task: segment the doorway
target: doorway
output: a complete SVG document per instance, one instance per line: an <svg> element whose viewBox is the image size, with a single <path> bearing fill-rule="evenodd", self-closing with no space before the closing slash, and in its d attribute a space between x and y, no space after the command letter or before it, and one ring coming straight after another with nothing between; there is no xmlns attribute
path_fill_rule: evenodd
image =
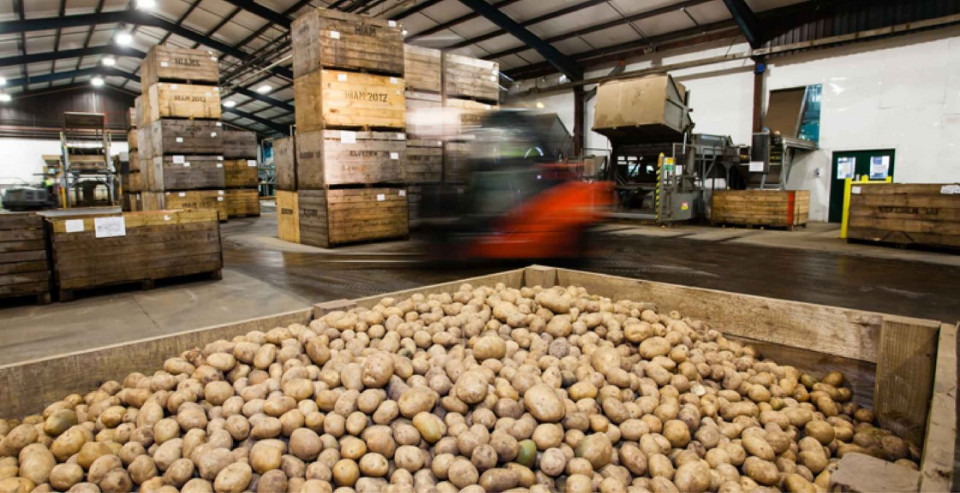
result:
<svg viewBox="0 0 960 493"><path fill-rule="evenodd" d="M829 221L838 223L842 221L845 186L845 179L850 178L858 182L863 177L867 177L871 180L883 180L894 175L895 149L879 149L881 150L843 151L834 152L832 157L829 214Z"/></svg>

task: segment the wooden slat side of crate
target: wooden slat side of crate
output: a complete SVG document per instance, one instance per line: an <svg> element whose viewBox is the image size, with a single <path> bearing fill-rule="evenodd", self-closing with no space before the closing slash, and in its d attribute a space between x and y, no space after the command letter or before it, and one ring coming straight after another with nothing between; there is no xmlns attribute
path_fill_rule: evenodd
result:
<svg viewBox="0 0 960 493"><path fill-rule="evenodd" d="M278 238L287 241L295 243L300 243L300 230L299 217L298 192L294 191L277 190L276 195L276 205L278 225Z"/></svg>
<svg viewBox="0 0 960 493"><path fill-rule="evenodd" d="M468 161L469 153L469 144L464 142L444 142L443 149L443 166L442 179L444 183L461 184L468 182L470 174L470 169Z"/></svg>
<svg viewBox="0 0 960 493"><path fill-rule="evenodd" d="M180 209L207 209L217 211L219 221L227 221L228 217L226 207L225 190L190 190L188 191L148 192L141 192L144 211L156 211Z"/></svg>
<svg viewBox="0 0 960 493"><path fill-rule="evenodd" d="M296 123L298 131L306 132L328 128L379 129L403 129L405 122L404 82L402 78L331 70L320 70L298 77L294 81L294 88L296 104Z"/></svg>
<svg viewBox="0 0 960 493"><path fill-rule="evenodd" d="M427 139L407 140L406 161L403 168L405 183L416 184L441 183L443 176L443 143L439 140Z"/></svg>
<svg viewBox="0 0 960 493"><path fill-rule="evenodd" d="M33 213L0 213L0 298L31 296L36 296L38 301L42 303L49 302L50 284L50 272L46 249L45 234L42 217Z"/></svg>
<svg viewBox="0 0 960 493"><path fill-rule="evenodd" d="M146 117L150 123L164 118L210 119L219 120L221 116L221 104L219 86L212 86L158 82L149 87L145 93L144 101Z"/></svg>
<svg viewBox="0 0 960 493"><path fill-rule="evenodd" d="M324 130L311 132L299 132L297 144L297 183L301 189L316 189L331 185L399 183L403 180L403 163L405 159L406 147L405 133L401 132L364 132L333 130Z"/></svg>
<svg viewBox="0 0 960 493"><path fill-rule="evenodd" d="M329 247L343 244L405 237L409 235L408 218L408 207L405 189L393 188L366 188L360 189L300 190L298 200L300 227L300 242L314 246Z"/></svg>
<svg viewBox="0 0 960 493"><path fill-rule="evenodd" d="M420 210L422 199L423 187L418 185L410 185L406 186L408 202L408 218L410 223L412 224L420 219Z"/></svg>
<svg viewBox="0 0 960 493"><path fill-rule="evenodd" d="M400 76L404 73L404 58L402 30L395 22L382 19L319 8L312 10L293 21L291 28L293 55L293 70L296 78L324 68L332 68L346 70L375 72Z"/></svg>
<svg viewBox="0 0 960 493"><path fill-rule="evenodd" d="M291 191L296 191L298 187L297 177L298 171L297 167L296 134L295 135L274 140L273 145L275 170L276 176L276 187L278 190Z"/></svg>
<svg viewBox="0 0 960 493"><path fill-rule="evenodd" d="M851 189L847 239L875 241L900 244L916 244L943 247L960 247L960 184L870 184L854 183Z"/></svg>
<svg viewBox="0 0 960 493"><path fill-rule="evenodd" d="M256 132L237 130L223 130L224 140L224 157L227 159L251 159L256 160L258 156L258 142Z"/></svg>
<svg viewBox="0 0 960 493"><path fill-rule="evenodd" d="M134 98L134 104L132 118L130 127L142 128L145 124L145 119L143 111L143 96L141 95Z"/></svg>
<svg viewBox="0 0 960 493"><path fill-rule="evenodd" d="M124 192L139 192L143 190L142 175L140 172L134 171L133 172L123 173L121 175L121 186Z"/></svg>
<svg viewBox="0 0 960 493"><path fill-rule="evenodd" d="M713 192L711 222L715 224L734 224L779 227L788 227L807 224L809 214L809 207L810 191L737 190L719 190Z"/></svg>
<svg viewBox="0 0 960 493"><path fill-rule="evenodd" d="M406 130L409 139L442 139L446 134L446 130L451 124L447 121L455 116L443 108L442 95L408 90L405 95L406 103Z"/></svg>
<svg viewBox="0 0 960 493"><path fill-rule="evenodd" d="M440 94L442 87L442 54L441 50L406 44L404 48L404 76L406 80L408 90L415 91L421 91Z"/></svg>
<svg viewBox="0 0 960 493"><path fill-rule="evenodd" d="M254 189L227 189L225 193L226 200L225 200L228 217L242 217L259 216L261 212L259 194L258 190Z"/></svg>
<svg viewBox="0 0 960 493"><path fill-rule="evenodd" d="M225 176L225 187L232 188L257 187L259 183L258 168L256 159L225 159L222 163Z"/></svg>
<svg viewBox="0 0 960 493"><path fill-rule="evenodd" d="M139 118L137 109L135 101L135 106L128 108L127 117L127 125L132 131L138 127L140 119Z"/></svg>
<svg viewBox="0 0 960 493"><path fill-rule="evenodd" d="M190 81L196 83L207 83L215 85L219 83L219 61L216 55L204 49L190 49L177 47L169 45L155 45L147 54L141 64L141 87L146 88L160 81Z"/></svg>
<svg viewBox="0 0 960 493"><path fill-rule="evenodd" d="M153 157L146 164L145 175L146 181L143 185L145 191L161 192L169 190L187 190L220 189L225 188L225 161L220 160L220 156L206 155L166 155Z"/></svg>
<svg viewBox="0 0 960 493"><path fill-rule="evenodd" d="M128 170L132 172L139 172L141 169L141 156L139 151L135 149L128 153ZM140 133L137 131L131 131L134 133Z"/></svg>
<svg viewBox="0 0 960 493"><path fill-rule="evenodd" d="M125 190L122 199L122 207L124 212L138 212L143 210L142 201L140 192L130 192Z"/></svg>
<svg viewBox="0 0 960 493"><path fill-rule="evenodd" d="M132 153L139 147L137 137L137 129L130 129L127 134L128 148L128 153Z"/></svg>
<svg viewBox="0 0 960 493"><path fill-rule="evenodd" d="M472 99L495 103L499 101L499 63L451 53L444 53L443 60L443 86L444 94L449 97Z"/></svg>
<svg viewBox="0 0 960 493"><path fill-rule="evenodd" d="M178 120L164 119L152 123L146 130L150 133L147 137L148 142L144 142L142 133L140 155L147 158L166 155L195 155L206 154L222 156L224 148L221 122L206 120ZM145 154L146 148L150 151Z"/></svg>

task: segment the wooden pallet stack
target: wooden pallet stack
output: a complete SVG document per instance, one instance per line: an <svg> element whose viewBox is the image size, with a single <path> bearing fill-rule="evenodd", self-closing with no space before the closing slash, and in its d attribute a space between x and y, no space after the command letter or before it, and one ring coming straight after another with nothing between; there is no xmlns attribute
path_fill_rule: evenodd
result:
<svg viewBox="0 0 960 493"><path fill-rule="evenodd" d="M227 213L229 218L240 217L254 217L260 215L257 136L255 132L235 130L224 130L224 168L226 192L225 191Z"/></svg>
<svg viewBox="0 0 960 493"><path fill-rule="evenodd" d="M443 103L448 117L444 119L448 126L444 130L447 137L444 143L443 156L443 183L453 185L464 184L469 180L468 149L469 140L463 137L478 127L486 113L499 108L499 63L444 52L443 59Z"/></svg>
<svg viewBox="0 0 960 493"><path fill-rule="evenodd" d="M0 213L0 298L35 296L39 304L50 303L50 272L42 217L34 213Z"/></svg>
<svg viewBox="0 0 960 493"><path fill-rule="evenodd" d="M404 78L404 59L401 29L394 22L319 8L296 19L292 26L294 85L296 108L296 169L297 205L300 243L326 247L349 243L404 237L408 235L406 191L403 187L403 168L406 152ZM279 209L291 205L288 197Z"/></svg>
<svg viewBox="0 0 960 493"><path fill-rule="evenodd" d="M122 203L123 211L137 211L141 205L142 177L140 172L141 166L139 152L138 129L142 116L142 97L136 97L134 107L129 108L128 119L128 131L127 135L128 149L128 157L127 164L118 168L120 172L121 186L123 192Z"/></svg>
<svg viewBox="0 0 960 493"><path fill-rule="evenodd" d="M409 217L412 224L419 219L419 207L424 185L428 187L443 182L443 140L445 136L445 122L442 97L442 51L410 45L405 45L404 54L406 89L406 107L407 151L404 169L404 180L407 185Z"/></svg>
<svg viewBox="0 0 960 493"><path fill-rule="evenodd" d="M219 87L219 70L217 57L206 51L157 45L147 55L141 65L142 115L138 136L139 152L141 163L142 201L144 210L154 210L184 208L215 208L221 221L228 220L225 198L224 144Z"/></svg>

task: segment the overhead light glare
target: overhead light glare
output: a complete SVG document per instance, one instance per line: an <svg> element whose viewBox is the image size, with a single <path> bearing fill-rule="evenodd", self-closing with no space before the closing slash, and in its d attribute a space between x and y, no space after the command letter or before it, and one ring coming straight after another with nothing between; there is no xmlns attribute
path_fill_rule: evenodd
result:
<svg viewBox="0 0 960 493"><path fill-rule="evenodd" d="M10 102L12 99L11 95L10 95L6 93L0 93L0 102L5 103Z"/></svg>
<svg viewBox="0 0 960 493"><path fill-rule="evenodd" d="M402 31L402 35L405 36L408 34L408 30L404 29Z"/></svg>
<svg viewBox="0 0 960 493"><path fill-rule="evenodd" d="M0 87L5 86L7 82L6 78L2 77L0 77Z"/></svg>
<svg viewBox="0 0 960 493"><path fill-rule="evenodd" d="M545 107L544 103L538 101L536 104L536 108L541 109L545 108Z"/></svg>
<svg viewBox="0 0 960 493"><path fill-rule="evenodd" d="M133 40L133 36L128 32L120 32L115 38L115 40L118 45L125 46L132 44Z"/></svg>
<svg viewBox="0 0 960 493"><path fill-rule="evenodd" d="M95 87L101 87L103 86L105 82L103 78L99 76L95 77L91 79L91 84Z"/></svg>
<svg viewBox="0 0 960 493"><path fill-rule="evenodd" d="M137 0L136 5L137 8L143 10L150 10L156 7L156 0Z"/></svg>
<svg viewBox="0 0 960 493"><path fill-rule="evenodd" d="M222 102L223 106L227 108L232 108L236 106L236 102L232 100L227 100Z"/></svg>
<svg viewBox="0 0 960 493"><path fill-rule="evenodd" d="M109 56L102 59L102 63L104 66L111 67L115 65L117 60L113 56Z"/></svg>
<svg viewBox="0 0 960 493"><path fill-rule="evenodd" d="M266 94L272 91L272 87L267 84L263 84L265 85L262 85L256 89L256 92L260 94Z"/></svg>

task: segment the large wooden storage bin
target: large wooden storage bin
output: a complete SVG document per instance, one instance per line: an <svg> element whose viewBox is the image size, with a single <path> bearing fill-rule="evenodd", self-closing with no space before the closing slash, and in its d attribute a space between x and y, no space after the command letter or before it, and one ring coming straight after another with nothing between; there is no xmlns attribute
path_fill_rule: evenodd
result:
<svg viewBox="0 0 960 493"><path fill-rule="evenodd" d="M179 120L163 119L155 122L142 129L139 140L141 159L167 155L190 155L209 154L222 156L224 148L222 126L220 122L209 120Z"/></svg>
<svg viewBox="0 0 960 493"><path fill-rule="evenodd" d="M323 130L311 132L299 132L297 136L297 186L302 189L318 189L330 185L402 183L406 147L405 134L401 132L364 132L333 130Z"/></svg>
<svg viewBox="0 0 960 493"><path fill-rule="evenodd" d="M225 175L225 187L232 188L257 187L259 183L257 160L253 159L226 159L222 162Z"/></svg>
<svg viewBox="0 0 960 493"><path fill-rule="evenodd" d="M393 21L319 8L314 9L294 20L291 27L293 54L293 68L295 77L303 76L323 68L334 68L346 70L374 72L401 76L404 72L404 51L402 29Z"/></svg>
<svg viewBox="0 0 960 493"><path fill-rule="evenodd" d="M159 82L149 87L144 94L144 117L150 122L165 118L210 119L218 120L221 116L221 100L218 86L197 85Z"/></svg>
<svg viewBox="0 0 960 493"><path fill-rule="evenodd" d="M489 102L495 102L499 101L500 88L499 83L499 63L451 53L443 53L443 89L446 97L473 99Z"/></svg>
<svg viewBox="0 0 960 493"><path fill-rule="evenodd" d="M809 214L810 191L748 190L718 190L713 192L711 222L715 224L725 224L790 228L807 223Z"/></svg>
<svg viewBox="0 0 960 493"><path fill-rule="evenodd" d="M853 240L863 240L905 245L911 244L955 248L960 247L960 184L922 184L852 183L851 188L847 238Z"/></svg>
<svg viewBox="0 0 960 493"><path fill-rule="evenodd" d="M136 151L138 148L137 130L135 128L131 128L127 133L128 145L128 154Z"/></svg>
<svg viewBox="0 0 960 493"><path fill-rule="evenodd" d="M229 216L226 210L225 190L192 190L190 191L156 192L142 192L143 210L148 211L154 211L172 209L209 209L216 210L220 221L227 221Z"/></svg>
<svg viewBox="0 0 960 493"><path fill-rule="evenodd" d="M274 161L276 177L276 187L278 190L291 191L296 191L298 187L297 176L296 138L295 134L289 137L280 138L273 141Z"/></svg>
<svg viewBox="0 0 960 493"><path fill-rule="evenodd" d="M441 50L406 44L404 48L404 76L408 91L420 91L430 93L440 93L442 88L442 54Z"/></svg>
<svg viewBox="0 0 960 493"><path fill-rule="evenodd" d="M146 88L160 81L190 81L196 83L206 83L210 85L219 85L219 64L217 56L206 50L181 48L169 45L156 45L148 52L141 65L141 87Z"/></svg>
<svg viewBox="0 0 960 493"><path fill-rule="evenodd" d="M43 218L35 213L0 213L0 298L7 298L29 296L36 296L39 303L48 303L50 299L50 271L47 255Z"/></svg>
<svg viewBox="0 0 960 493"><path fill-rule="evenodd" d="M440 139L447 135L448 120L455 117L455 114L444 109L441 95L432 93L408 91L405 96L406 110L406 131L409 139L422 139L429 138Z"/></svg>
<svg viewBox="0 0 960 493"><path fill-rule="evenodd" d="M54 276L61 300L71 299L73 290L124 283L153 280L209 272L218 274L222 267L222 258L219 225L216 212L207 210L141 212L65 217L48 217ZM116 227L119 218L123 228ZM107 227L106 221L111 222L113 227Z"/></svg>
<svg viewBox="0 0 960 493"><path fill-rule="evenodd" d="M120 176L121 180L121 187L124 192L138 192L143 190L142 175L140 172L135 171L133 172L122 173Z"/></svg>
<svg viewBox="0 0 960 493"><path fill-rule="evenodd" d="M257 134L251 131L229 130L223 130L224 140L224 157L227 159L251 159L256 160L258 156L258 147Z"/></svg>
<svg viewBox="0 0 960 493"><path fill-rule="evenodd" d="M208 155L166 155L154 157L148 160L144 173L146 179L143 185L145 191L160 192L170 190L221 189L225 187L225 179L224 162L220 156Z"/></svg>
<svg viewBox="0 0 960 493"><path fill-rule="evenodd" d="M257 216L261 215L259 193L257 189L229 189L225 191L225 202L228 217L232 218L237 217L246 217Z"/></svg>
<svg viewBox="0 0 960 493"><path fill-rule="evenodd" d="M404 80L398 77L330 70L321 70L297 77L294 82L295 97L297 106L296 117L297 131L304 132L333 128L374 129L403 129L405 122Z"/></svg>
<svg viewBox="0 0 960 493"><path fill-rule="evenodd" d="M289 242L300 243L299 207L298 204L298 192L294 191L277 190L276 195L276 207L278 219L278 238Z"/></svg>
<svg viewBox="0 0 960 493"><path fill-rule="evenodd" d="M405 182L413 184L439 183L443 176L443 141L434 139L407 140L406 159L403 170Z"/></svg>
<svg viewBox="0 0 960 493"><path fill-rule="evenodd" d="M405 189L400 188L365 188L361 189L299 190L298 201L301 243L316 246L327 247L350 243L407 237L409 233L408 222L408 206Z"/></svg>

